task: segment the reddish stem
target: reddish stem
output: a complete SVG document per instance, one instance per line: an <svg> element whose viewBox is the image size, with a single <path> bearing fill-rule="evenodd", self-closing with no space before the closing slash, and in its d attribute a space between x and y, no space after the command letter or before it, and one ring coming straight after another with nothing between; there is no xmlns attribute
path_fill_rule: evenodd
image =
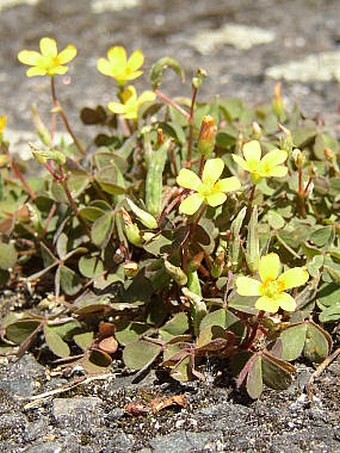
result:
<svg viewBox="0 0 340 453"><path fill-rule="evenodd" d="M191 104L189 114L189 120L188 118L189 126L188 146L187 161L190 161L192 158L193 137L194 131L194 111L195 103L197 95L197 88L193 87Z"/></svg>
<svg viewBox="0 0 340 453"><path fill-rule="evenodd" d="M161 90L156 89L155 92L156 95L163 100L168 104L175 108L178 111L189 121L190 117L190 115L178 104L173 100L167 96L167 95L160 91Z"/></svg>

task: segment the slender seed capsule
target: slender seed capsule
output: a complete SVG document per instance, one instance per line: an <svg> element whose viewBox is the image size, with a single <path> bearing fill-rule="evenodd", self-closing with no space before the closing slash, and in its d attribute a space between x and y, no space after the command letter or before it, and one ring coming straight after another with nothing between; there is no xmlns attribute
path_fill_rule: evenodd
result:
<svg viewBox="0 0 340 453"><path fill-rule="evenodd" d="M181 268L174 265L167 260L165 258L164 263L165 269L168 274L174 279L177 284L181 286L185 286L186 285L188 280L187 276Z"/></svg>

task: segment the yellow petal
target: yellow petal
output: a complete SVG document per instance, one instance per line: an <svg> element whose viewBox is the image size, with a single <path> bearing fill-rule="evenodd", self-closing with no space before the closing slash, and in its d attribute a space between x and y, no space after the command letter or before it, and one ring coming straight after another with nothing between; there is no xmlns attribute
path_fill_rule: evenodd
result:
<svg viewBox="0 0 340 453"><path fill-rule="evenodd" d="M249 165L255 164L256 163L260 161L262 152L261 149L260 143L256 140L252 140L244 145L242 149L243 154L245 159Z"/></svg>
<svg viewBox="0 0 340 453"><path fill-rule="evenodd" d="M19 52L17 56L18 59L21 63L33 66L37 65L41 61L42 57L40 53L33 51L24 50L20 52Z"/></svg>
<svg viewBox="0 0 340 453"><path fill-rule="evenodd" d="M47 75L47 71L44 69L37 67L31 67L26 71L26 75L29 77L38 76L42 76Z"/></svg>
<svg viewBox="0 0 340 453"><path fill-rule="evenodd" d="M145 102L149 102L155 100L156 96L157 95L153 92L148 90L141 93L140 97L138 99L138 105L140 105Z"/></svg>
<svg viewBox="0 0 340 453"><path fill-rule="evenodd" d="M143 65L144 61L144 55L142 51L141 50L137 50L133 52L128 60L127 65L129 69L133 72L140 68Z"/></svg>
<svg viewBox="0 0 340 453"><path fill-rule="evenodd" d="M113 77L112 70L112 66L110 62L103 58L99 58L97 62L97 68L99 72L105 75Z"/></svg>
<svg viewBox="0 0 340 453"><path fill-rule="evenodd" d="M176 179L177 184L182 187L193 190L198 190L199 187L202 183L200 179L197 175L197 174L192 171L188 169L184 168L185 169L181 169Z"/></svg>
<svg viewBox="0 0 340 453"><path fill-rule="evenodd" d="M205 197L207 204L213 207L214 207L218 206L222 204L226 201L227 197L223 192L216 192L218 193L213 193Z"/></svg>
<svg viewBox="0 0 340 453"><path fill-rule="evenodd" d="M309 277L308 271L300 267L297 267L290 269L282 274L278 279L278 284L282 285L282 289L284 290L304 285L307 281L308 281Z"/></svg>
<svg viewBox="0 0 340 453"><path fill-rule="evenodd" d="M182 213L189 215L193 215L199 209L203 202L203 198L200 194L196 193L189 196L183 201L181 203L179 207L179 212Z"/></svg>
<svg viewBox="0 0 340 453"><path fill-rule="evenodd" d="M77 49L72 45L68 45L67 47L58 54L58 60L60 64L64 64L67 63L73 59L77 54Z"/></svg>
<svg viewBox="0 0 340 453"><path fill-rule="evenodd" d="M41 54L44 56L49 56L56 57L58 53L57 49L57 45L55 40L47 37L40 39L40 46Z"/></svg>
<svg viewBox="0 0 340 453"><path fill-rule="evenodd" d="M221 175L223 171L224 167L224 163L222 159L218 158L214 158L216 159L210 159L206 161L203 172L202 178L203 184L208 183L213 183L217 181Z"/></svg>
<svg viewBox="0 0 340 453"><path fill-rule="evenodd" d="M7 116L5 115L1 115L0 118L0 134L1 134L6 126L7 122Z"/></svg>
<svg viewBox="0 0 340 453"><path fill-rule="evenodd" d="M124 47L118 46L117 46L110 48L107 54L109 61L116 66L121 69L126 68L127 60L126 51Z"/></svg>
<svg viewBox="0 0 340 453"><path fill-rule="evenodd" d="M138 118L138 111L137 104L135 103L131 104L129 103L125 105L126 109L125 111L124 118L129 119L134 119L134 120Z"/></svg>
<svg viewBox="0 0 340 453"><path fill-rule="evenodd" d="M262 159L262 164L270 166L268 167L273 167L283 163L287 159L288 155L286 151L278 149L275 149L266 154Z"/></svg>
<svg viewBox="0 0 340 453"><path fill-rule="evenodd" d="M265 311L271 313L275 313L277 312L279 308L279 304L276 299L273 299L266 296L262 296L256 301L255 306L256 309Z"/></svg>
<svg viewBox="0 0 340 453"><path fill-rule="evenodd" d="M128 74L124 74L124 79L123 78L119 80L132 80L133 80L139 77L139 76L143 74L143 71L135 71L135 72Z"/></svg>
<svg viewBox="0 0 340 453"><path fill-rule="evenodd" d="M237 293L242 296L254 296L261 295L261 289L262 283L257 280L247 277L238 277L236 281L237 289Z"/></svg>
<svg viewBox="0 0 340 453"><path fill-rule="evenodd" d="M46 71L49 75L60 74L64 74L70 69L66 66L57 66L50 69Z"/></svg>
<svg viewBox="0 0 340 453"><path fill-rule="evenodd" d="M242 168L247 171L250 171L249 167L247 163L244 159L237 155L233 154L232 155L232 156L234 160L237 164L241 166L241 168Z"/></svg>
<svg viewBox="0 0 340 453"><path fill-rule="evenodd" d="M109 110L117 114L121 114L125 113L126 109L125 105L117 102L109 102L108 105Z"/></svg>
<svg viewBox="0 0 340 453"><path fill-rule="evenodd" d="M124 89L120 94L121 101L125 103L125 104L129 102L135 104L137 103L137 93L135 87L132 85L130 85Z"/></svg>
<svg viewBox="0 0 340 453"><path fill-rule="evenodd" d="M259 263L259 272L261 279L263 282L267 280L276 280L279 274L281 266L280 262L279 257L276 253L271 253L261 257Z"/></svg>
<svg viewBox="0 0 340 453"><path fill-rule="evenodd" d="M296 302L293 297L288 294L283 292L276 296L275 299L276 301L283 310L288 311L294 311L296 308Z"/></svg>
<svg viewBox="0 0 340 453"><path fill-rule="evenodd" d="M267 173L268 178L269 177L282 177L286 176L288 172L288 168L283 166L277 166L273 168Z"/></svg>
<svg viewBox="0 0 340 453"><path fill-rule="evenodd" d="M215 184L215 188L220 191L226 193L237 190L241 188L241 184L239 180L235 177L231 177L227 178L224 178L219 181Z"/></svg>

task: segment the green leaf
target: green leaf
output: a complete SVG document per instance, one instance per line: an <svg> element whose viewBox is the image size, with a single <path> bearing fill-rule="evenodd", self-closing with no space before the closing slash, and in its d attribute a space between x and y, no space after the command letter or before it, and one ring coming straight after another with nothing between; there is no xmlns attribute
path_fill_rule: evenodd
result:
<svg viewBox="0 0 340 453"><path fill-rule="evenodd" d="M96 221L96 220L104 214L104 211L101 209L97 207L91 206L83 208L82 207L79 211L80 216L85 220L92 222Z"/></svg>
<svg viewBox="0 0 340 453"><path fill-rule="evenodd" d="M314 231L310 236L310 241L312 241L316 246L321 247L326 247L324 246L329 245L333 242L334 236L334 227L330 225L331 226L321 227L315 230Z"/></svg>
<svg viewBox="0 0 340 453"><path fill-rule="evenodd" d="M49 326L45 324L44 327L44 333L46 342L50 350L56 355L60 357L68 357L70 354L70 349L67 343L62 340L62 339L55 330L54 328Z"/></svg>
<svg viewBox="0 0 340 453"><path fill-rule="evenodd" d="M26 340L37 328L41 324L41 320L25 319L21 319L23 320L18 320L10 324L6 328L6 338L16 344L20 344Z"/></svg>
<svg viewBox="0 0 340 453"><path fill-rule="evenodd" d="M159 333L162 338L166 342L177 336L182 335L189 329L188 317L187 317L186 313L182 312L177 314L164 325L163 325L159 331Z"/></svg>
<svg viewBox="0 0 340 453"><path fill-rule="evenodd" d="M282 342L282 359L290 361L295 359L299 357L302 353L306 339L307 327L308 326L304 323L295 325L286 329L281 333L280 338Z"/></svg>
<svg viewBox="0 0 340 453"><path fill-rule="evenodd" d="M248 226L247 242L246 251L246 261L249 269L253 274L257 273L260 255L259 247L258 214L258 210L256 205L253 209L250 220Z"/></svg>
<svg viewBox="0 0 340 453"><path fill-rule="evenodd" d="M97 247L102 249L106 247L110 239L112 233L113 227L113 216L112 212L108 212L97 219L92 226L91 231L91 237L93 242Z"/></svg>
<svg viewBox="0 0 340 453"><path fill-rule="evenodd" d="M240 266L241 260L241 231L242 225L246 215L247 208L243 207L239 212L236 217L233 221L231 225L231 229L230 252L230 257L233 265L236 269Z"/></svg>
<svg viewBox="0 0 340 453"><path fill-rule="evenodd" d="M320 314L319 317L320 322L326 323L327 322L334 322L339 320L340 318L340 300L333 305L324 309Z"/></svg>
<svg viewBox="0 0 340 453"><path fill-rule="evenodd" d="M252 362L251 366L247 374L246 387L247 392L251 398L256 399L260 397L263 390L262 369L262 358L259 354Z"/></svg>
<svg viewBox="0 0 340 453"><path fill-rule="evenodd" d="M115 195L124 194L126 189L126 185L125 180L121 172L116 165L112 162L110 165L103 168L98 171L95 177L96 181L105 192Z"/></svg>
<svg viewBox="0 0 340 453"><path fill-rule="evenodd" d="M84 333L80 333L73 336L73 339L75 342L81 349L86 350L90 347L93 341L94 335L94 333L92 332L82 332Z"/></svg>
<svg viewBox="0 0 340 453"><path fill-rule="evenodd" d="M313 323L308 323L307 331L306 336L306 340L303 352L305 357L312 362L320 362L328 356L330 349L330 345L328 335L321 327Z"/></svg>
<svg viewBox="0 0 340 453"><path fill-rule="evenodd" d="M80 290L82 287L79 276L71 269L68 267L64 265L58 267L58 269L60 277L60 283L61 287L66 294L71 296L77 294Z"/></svg>
<svg viewBox="0 0 340 453"><path fill-rule="evenodd" d="M263 381L267 386L276 390L283 390L287 389L290 385L292 381L292 376L290 371L290 368L293 372L293 368L287 367L284 361L278 359L273 357L268 354L264 354L262 357L262 365Z"/></svg>
<svg viewBox="0 0 340 453"><path fill-rule="evenodd" d="M86 255L88 256L82 256L79 261L78 265L80 273L85 277L90 278L94 278L100 275L104 272L104 267L103 263L101 259L98 255L96 256L90 256Z"/></svg>
<svg viewBox="0 0 340 453"><path fill-rule="evenodd" d="M7 271L7 270L12 269L15 265L17 261L18 256L15 247L13 243L6 243L0 242L0 269Z"/></svg>
<svg viewBox="0 0 340 453"><path fill-rule="evenodd" d="M170 373L170 376L174 379L180 382L185 382L191 379L192 378L193 360L192 356L188 354L187 354L174 366Z"/></svg>
<svg viewBox="0 0 340 453"><path fill-rule="evenodd" d="M276 230L280 229L284 227L286 223L282 216L275 211L271 210L270 210L267 215L269 225L274 229Z"/></svg>
<svg viewBox="0 0 340 453"><path fill-rule="evenodd" d="M148 364L156 359L162 350L161 346L144 340L136 340L138 341L131 342L126 345L123 352L123 358L125 365L129 368L133 370L138 370L142 368Z"/></svg>
<svg viewBox="0 0 340 453"><path fill-rule="evenodd" d="M185 78L184 73L181 67L178 62L174 59L169 57L164 57L157 61L151 68L149 75L149 80L154 90L158 88L161 85L165 69L170 68L176 72L184 83Z"/></svg>
<svg viewBox="0 0 340 453"><path fill-rule="evenodd" d="M122 345L126 345L131 342L135 341L148 331L149 326L142 322L130 322L132 323L125 322L121 322L117 324L117 329L115 335L118 341Z"/></svg>

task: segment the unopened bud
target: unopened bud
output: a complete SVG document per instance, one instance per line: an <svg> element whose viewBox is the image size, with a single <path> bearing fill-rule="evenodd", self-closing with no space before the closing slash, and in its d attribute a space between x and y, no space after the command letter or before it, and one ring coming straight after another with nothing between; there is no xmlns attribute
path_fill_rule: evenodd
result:
<svg viewBox="0 0 340 453"><path fill-rule="evenodd" d="M167 260L165 258L164 262L164 266L166 271L173 279L179 286L184 286L186 285L188 280L187 276L181 268L174 265Z"/></svg>
<svg viewBox="0 0 340 453"><path fill-rule="evenodd" d="M166 140L166 138L164 134L164 131L160 128L158 128L157 131L157 143L158 147L164 144Z"/></svg>
<svg viewBox="0 0 340 453"><path fill-rule="evenodd" d="M143 243L138 226L134 223L133 223L131 218L128 212L123 208L121 208L120 211L123 219L125 232L128 240L130 243L138 247L142 247L142 243Z"/></svg>
<svg viewBox="0 0 340 453"><path fill-rule="evenodd" d="M136 216L138 219L146 228L150 229L154 229L158 228L158 225L156 220L152 215L138 207L132 200L128 199L126 199L126 201L129 206L131 210Z"/></svg>
<svg viewBox="0 0 340 453"><path fill-rule="evenodd" d="M332 160L333 159L335 154L334 153L332 150L326 147L325 147L323 151L325 156L328 160Z"/></svg>
<svg viewBox="0 0 340 453"><path fill-rule="evenodd" d="M303 168L303 166L305 162L306 159L304 154L301 150L296 148L296 149L293 150L292 155L293 160L297 168Z"/></svg>
<svg viewBox="0 0 340 453"><path fill-rule="evenodd" d="M253 139L258 140L262 135L262 130L260 126L257 122L253 122L252 124L253 134Z"/></svg>
<svg viewBox="0 0 340 453"><path fill-rule="evenodd" d="M284 107L282 98L281 93L281 82L277 82L275 85L274 90L274 96L272 104L272 106L274 113L280 121L280 119L284 112Z"/></svg>
<svg viewBox="0 0 340 453"><path fill-rule="evenodd" d="M205 77L207 77L207 72L204 70L198 67L196 75L193 77L192 81L192 85L195 89L199 89L201 86L203 82Z"/></svg>
<svg viewBox="0 0 340 453"><path fill-rule="evenodd" d="M284 125L279 124L279 128L283 134L283 135L280 139L280 149L287 151L288 154L291 153L291 152L293 148L293 141L291 131L283 126Z"/></svg>
<svg viewBox="0 0 340 453"><path fill-rule="evenodd" d="M214 149L215 143L215 139L217 128L213 117L209 115L204 116L202 122L199 134L198 145L198 150L206 159L210 157Z"/></svg>
<svg viewBox="0 0 340 453"><path fill-rule="evenodd" d="M133 278L134 277L138 274L139 270L139 266L136 262L130 261L128 261L124 263L123 267L125 275L129 278Z"/></svg>
<svg viewBox="0 0 340 453"><path fill-rule="evenodd" d="M217 256L214 262L211 270L211 274L214 278L218 278L222 275L225 265L225 254L224 250L221 250L217 255Z"/></svg>

